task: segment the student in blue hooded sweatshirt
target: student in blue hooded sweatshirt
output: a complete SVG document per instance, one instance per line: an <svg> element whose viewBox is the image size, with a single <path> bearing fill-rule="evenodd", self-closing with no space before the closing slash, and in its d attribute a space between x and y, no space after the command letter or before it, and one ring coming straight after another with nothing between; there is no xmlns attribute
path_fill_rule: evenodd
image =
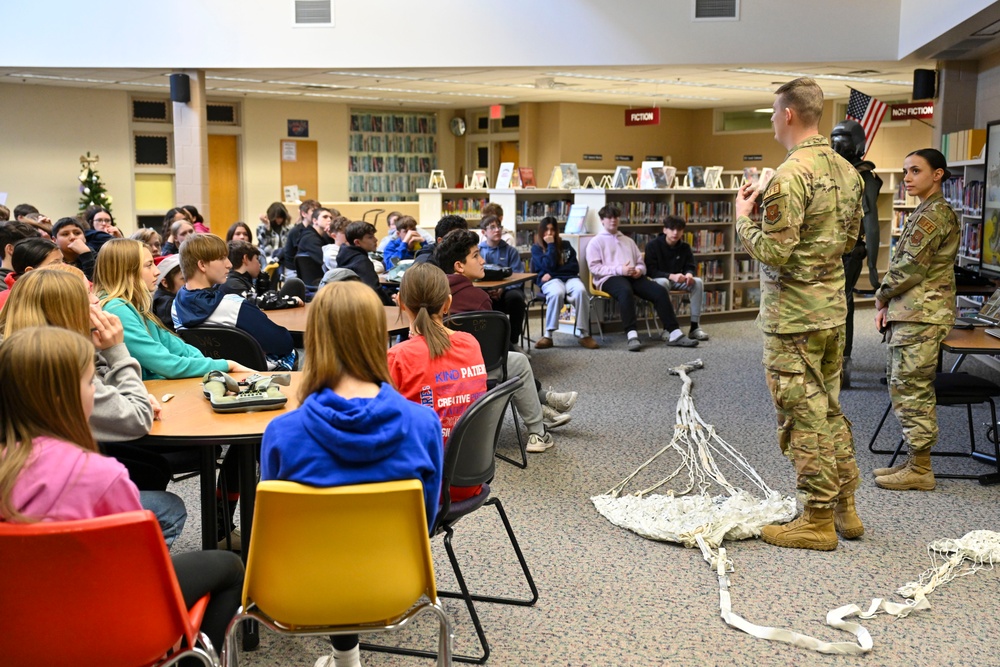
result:
<svg viewBox="0 0 1000 667"><path fill-rule="evenodd" d="M301 407L272 420L263 434L261 457L261 478L292 481L318 487L329 487L417 478L422 481L428 529L433 527L440 497L444 451L441 425L434 410L405 399L391 384L385 345L388 338L383 305L373 290L358 281L331 282L320 290L312 302L305 333L305 364L300 390ZM358 640L356 636L333 636L334 655L322 657L315 665L326 667L359 665Z"/></svg>
<svg viewBox="0 0 1000 667"><path fill-rule="evenodd" d="M191 235L182 244L180 250L181 270L187 283L177 292L172 308L172 319L177 330L207 325L239 328L248 333L259 342L267 357L268 368L255 370L294 370L296 358L292 337L286 329L274 323L255 305L236 294L228 294L220 286L225 284L232 266L228 256L228 246L221 238L210 234Z"/></svg>

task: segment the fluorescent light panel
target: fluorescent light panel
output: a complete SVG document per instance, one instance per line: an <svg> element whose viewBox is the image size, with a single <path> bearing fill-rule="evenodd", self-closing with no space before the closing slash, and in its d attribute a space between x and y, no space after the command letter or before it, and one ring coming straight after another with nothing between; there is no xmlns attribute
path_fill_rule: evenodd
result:
<svg viewBox="0 0 1000 667"><path fill-rule="evenodd" d="M546 76L556 77L614 81L671 86L680 86L743 90L758 92L771 92L770 88L692 81L684 81L665 79L642 78L608 75L603 75L569 72L545 72ZM717 98L705 98L709 99L719 99Z"/></svg>
<svg viewBox="0 0 1000 667"><path fill-rule="evenodd" d="M913 84L912 80L908 81L868 77L851 76L847 75L823 74L796 72L775 70L748 68L736 68L728 71L739 73L760 74L793 78L806 77L817 79L865 83L870 83L911 87Z"/></svg>

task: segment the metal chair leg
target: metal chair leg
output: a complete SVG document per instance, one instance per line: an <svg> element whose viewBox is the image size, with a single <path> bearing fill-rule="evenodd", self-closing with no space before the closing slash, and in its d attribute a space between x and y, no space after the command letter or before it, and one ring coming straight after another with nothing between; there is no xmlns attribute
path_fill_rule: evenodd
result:
<svg viewBox="0 0 1000 667"><path fill-rule="evenodd" d="M874 445L877 438L892 408L891 400L885 410L878 425L869 442L868 447L870 452L882 454L894 454L899 450L884 450L876 449Z"/></svg>
<svg viewBox="0 0 1000 667"><path fill-rule="evenodd" d="M497 452L496 457L517 467L523 469L527 468L528 460L525 440L522 434L518 413L512 401L509 404L517 437L517 441L521 456L521 460L519 461Z"/></svg>

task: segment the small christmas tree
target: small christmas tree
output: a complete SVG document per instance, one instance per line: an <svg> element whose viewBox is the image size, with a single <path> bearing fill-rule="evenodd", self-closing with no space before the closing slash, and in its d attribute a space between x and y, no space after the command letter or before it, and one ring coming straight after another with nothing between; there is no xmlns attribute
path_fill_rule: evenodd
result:
<svg viewBox="0 0 1000 667"><path fill-rule="evenodd" d="M80 189L81 194L79 205L81 212L91 205L97 205L106 208L110 213L111 209L112 198L107 192L106 188L94 166L99 160L99 156L91 157L89 150L85 156L81 156L80 161L82 168L79 178L81 182Z"/></svg>

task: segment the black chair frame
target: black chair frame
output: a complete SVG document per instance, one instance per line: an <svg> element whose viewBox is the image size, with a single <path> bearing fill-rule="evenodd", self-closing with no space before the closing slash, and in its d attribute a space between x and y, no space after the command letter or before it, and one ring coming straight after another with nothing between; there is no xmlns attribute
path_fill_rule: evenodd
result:
<svg viewBox="0 0 1000 667"><path fill-rule="evenodd" d="M184 341L201 351L205 356L216 359L227 359L261 372L268 371L266 355L259 342L248 333L238 328L209 325L203 325L199 327L180 329L176 332Z"/></svg>
<svg viewBox="0 0 1000 667"><path fill-rule="evenodd" d="M445 455L442 485L443 501L436 520L433 535L443 534L445 547L461 592L437 591L440 597L459 598L464 600L477 635L482 652L479 656L453 655L454 661L484 665L490 654L489 644L474 604L480 602L521 606L533 606L538 600L538 590L500 499L490 496L489 483L495 475L495 452L503 421L503 416L512 395L524 382L523 378L517 377L498 385L476 400L466 411L455 425L448 443ZM469 589L452 545L455 522L487 504L496 508L531 592L530 598L513 598L472 594ZM407 648L362 644L362 649L421 657L437 658L435 652ZM453 484L459 486L484 485L479 495L454 505L451 499L450 488Z"/></svg>
<svg viewBox="0 0 1000 667"><path fill-rule="evenodd" d="M971 475L934 473L935 478L954 479L977 479L982 483L995 483L1000 474L1000 440L997 436L997 416L995 403L986 384L981 391L976 393L969 392L957 394L948 393L946 384L963 379L955 376L964 376L970 379L977 377L962 373L939 372L935 378L936 404L940 406L966 406L969 430L970 446L969 452L941 451L937 448L932 450L931 457L953 457L970 458L994 465L997 469L994 475ZM993 455L977 450L976 444L972 405L989 404L993 437L987 436L994 446ZM901 437L895 449L879 449L875 447L876 440L892 409L891 401L887 406L868 444L868 448L871 453L892 455L887 467L893 467L905 444L905 439ZM993 385L999 396L1000 389ZM981 382L989 382L979 378L975 378Z"/></svg>
<svg viewBox="0 0 1000 667"><path fill-rule="evenodd" d="M471 334L479 341L487 372L502 368L501 383L508 381L507 360L509 345L510 322L506 314L496 311L472 311L450 315L443 321L449 328ZM522 432L516 407L511 401L510 407L520 452L520 460L514 459L498 452L496 456L502 460L523 469L527 467L528 462L526 442ZM488 387L494 385L493 381L488 381Z"/></svg>

